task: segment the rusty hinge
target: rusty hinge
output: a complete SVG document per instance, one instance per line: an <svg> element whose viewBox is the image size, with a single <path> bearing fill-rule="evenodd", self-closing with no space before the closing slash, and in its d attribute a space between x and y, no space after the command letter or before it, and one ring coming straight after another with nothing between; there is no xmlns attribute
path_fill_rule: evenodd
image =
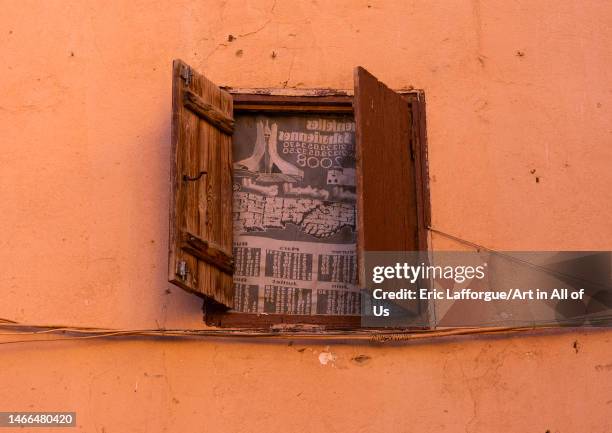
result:
<svg viewBox="0 0 612 433"><path fill-rule="evenodd" d="M183 242L182 249L186 252L203 261L215 266L224 272L233 275L234 269L234 261L231 253L225 250L221 247L203 239L189 232L183 232Z"/></svg>
<svg viewBox="0 0 612 433"><path fill-rule="evenodd" d="M188 86L190 85L193 73L190 67L186 65L182 65L182 66L180 74L181 78L185 81L185 85Z"/></svg>
<svg viewBox="0 0 612 433"><path fill-rule="evenodd" d="M177 270L176 274L183 280L186 280L187 276L189 272L188 270L186 261L182 260L178 262Z"/></svg>

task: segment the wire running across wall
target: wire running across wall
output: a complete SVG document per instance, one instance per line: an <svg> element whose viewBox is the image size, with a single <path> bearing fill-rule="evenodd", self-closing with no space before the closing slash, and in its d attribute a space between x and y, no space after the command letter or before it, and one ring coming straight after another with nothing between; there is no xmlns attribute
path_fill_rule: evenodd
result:
<svg viewBox="0 0 612 433"><path fill-rule="evenodd" d="M441 330L403 330L399 329L383 330L340 330L310 331L278 329L280 330L235 329L117 329L65 326L43 325L32 325L17 323L9 323L1 318L0 329L8 332L1 332L0 336L11 336L24 335L33 336L54 335L47 338L31 338L18 340L0 341L0 345L87 340L129 337L159 339L174 339L223 338L285 340L301 339L310 340L367 340L373 342L402 341L430 339L436 337L470 335L479 334L496 334L512 332L521 332L556 328L560 327L547 325L524 327L457 328ZM63 337L57 338L58 334Z"/></svg>
<svg viewBox="0 0 612 433"><path fill-rule="evenodd" d="M298 339L311 340L340 341L363 340L379 343L399 341L420 341L439 337L510 334L530 331L567 328L574 330L576 322L588 317L578 316L567 322L535 322L528 326L470 327L439 329L366 329L345 330L317 329L312 326L302 328L280 326L270 329L171 329L155 328L133 329L116 329L95 327L21 323L5 318L0 318L0 336L4 337L27 336L31 338L0 341L0 345L70 341L84 341L98 339L111 339L144 338L156 340L179 339L187 340L196 339L242 339L293 340ZM517 258L428 226L429 231L443 236L479 251L483 250L539 269L592 284L599 284L578 277L561 273ZM592 326L609 326L612 322L612 313L588 318Z"/></svg>

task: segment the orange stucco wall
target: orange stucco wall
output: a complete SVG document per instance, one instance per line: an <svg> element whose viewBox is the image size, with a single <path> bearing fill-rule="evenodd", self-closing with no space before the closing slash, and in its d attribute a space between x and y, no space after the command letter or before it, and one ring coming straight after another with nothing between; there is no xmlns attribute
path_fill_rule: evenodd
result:
<svg viewBox="0 0 612 433"><path fill-rule="evenodd" d="M0 195L3 206L0 215L0 317L30 324L56 324L121 328L202 327L200 300L166 283L171 59L181 57L219 84L241 87L352 87L352 67L361 64L393 88L418 87L426 91L434 227L495 249L612 249L612 169L611 123L612 5L604 1L321 1L244 0L212 1L6 1L0 1ZM612 432L612 332L600 330L496 338L466 337L400 345L268 343L204 340L198 341L106 340L0 345L0 410L75 410L82 432L296 432L465 431ZM450 241L434 236L433 248L461 248ZM321 363L320 352L331 352L332 362ZM350 360L359 354L369 357L364 363Z"/></svg>

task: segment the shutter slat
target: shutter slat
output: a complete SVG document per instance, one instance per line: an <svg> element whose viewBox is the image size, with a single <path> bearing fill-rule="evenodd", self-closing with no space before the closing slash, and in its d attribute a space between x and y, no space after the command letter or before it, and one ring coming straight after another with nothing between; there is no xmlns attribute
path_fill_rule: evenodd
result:
<svg viewBox="0 0 612 433"><path fill-rule="evenodd" d="M176 60L174 64L173 83L172 160L171 186L169 265L169 281L191 292L214 300L228 307L233 307L233 258L230 252L232 248L232 190L231 165L232 157L231 134L233 130L233 105L231 96L180 60Z"/></svg>

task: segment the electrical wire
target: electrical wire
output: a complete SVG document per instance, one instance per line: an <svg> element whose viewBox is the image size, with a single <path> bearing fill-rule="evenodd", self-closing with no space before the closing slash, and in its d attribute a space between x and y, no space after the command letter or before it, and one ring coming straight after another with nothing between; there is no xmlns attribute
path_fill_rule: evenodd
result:
<svg viewBox="0 0 612 433"><path fill-rule="evenodd" d="M483 250L495 255L502 257L510 261L521 264L525 266L540 270L549 274L552 274L564 278L571 279L575 281L599 287L606 290L612 290L612 288L601 283L585 279L581 277L560 272L550 268L536 264L509 254L498 251L458 237L440 230L430 227L426 228L431 232L436 233L447 238L475 249L479 251Z"/></svg>
<svg viewBox="0 0 612 433"><path fill-rule="evenodd" d="M295 339L316 340L340 340L344 341L355 340L366 340L380 343L394 341L403 341L429 339L436 337L460 336L464 335L512 333L549 329L558 329L565 325L575 325L576 321L569 321L565 323L534 323L528 326L469 327L431 330L397 329L364 329L351 331L347 330L329 330L316 332L296 330L234 329L120 329L114 330L103 328L21 324L13 322L0 324L0 329L13 332L5 332L0 334L4 336L26 335L30 336L63 334L68 336L60 338L35 338L18 340L0 341L0 345L41 342L71 341L125 337L176 339L197 338L230 338L249 339L253 338L279 340ZM603 315L596 318L589 318L591 326L611 324L612 315ZM578 322L582 318L575 318Z"/></svg>
<svg viewBox="0 0 612 433"><path fill-rule="evenodd" d="M516 326L463 327L446 329L375 329L310 331L298 328L246 329L115 329L81 326L26 324L0 317L0 329L9 332L0 332L0 336L44 336L67 335L60 338L35 338L16 340L0 341L0 345L102 339L125 337L176 339L195 338L227 338L288 340L286 339L329 340L364 340L381 343L385 342L418 340L452 336L512 333L548 329L558 329L564 326L575 326L586 321L593 326L612 324L612 315L577 316L566 321L532 323L528 325ZM564 274L517 258L460 238L429 226L428 230L479 250L484 250L546 271L581 280L579 277ZM591 284L598 284L588 281Z"/></svg>

